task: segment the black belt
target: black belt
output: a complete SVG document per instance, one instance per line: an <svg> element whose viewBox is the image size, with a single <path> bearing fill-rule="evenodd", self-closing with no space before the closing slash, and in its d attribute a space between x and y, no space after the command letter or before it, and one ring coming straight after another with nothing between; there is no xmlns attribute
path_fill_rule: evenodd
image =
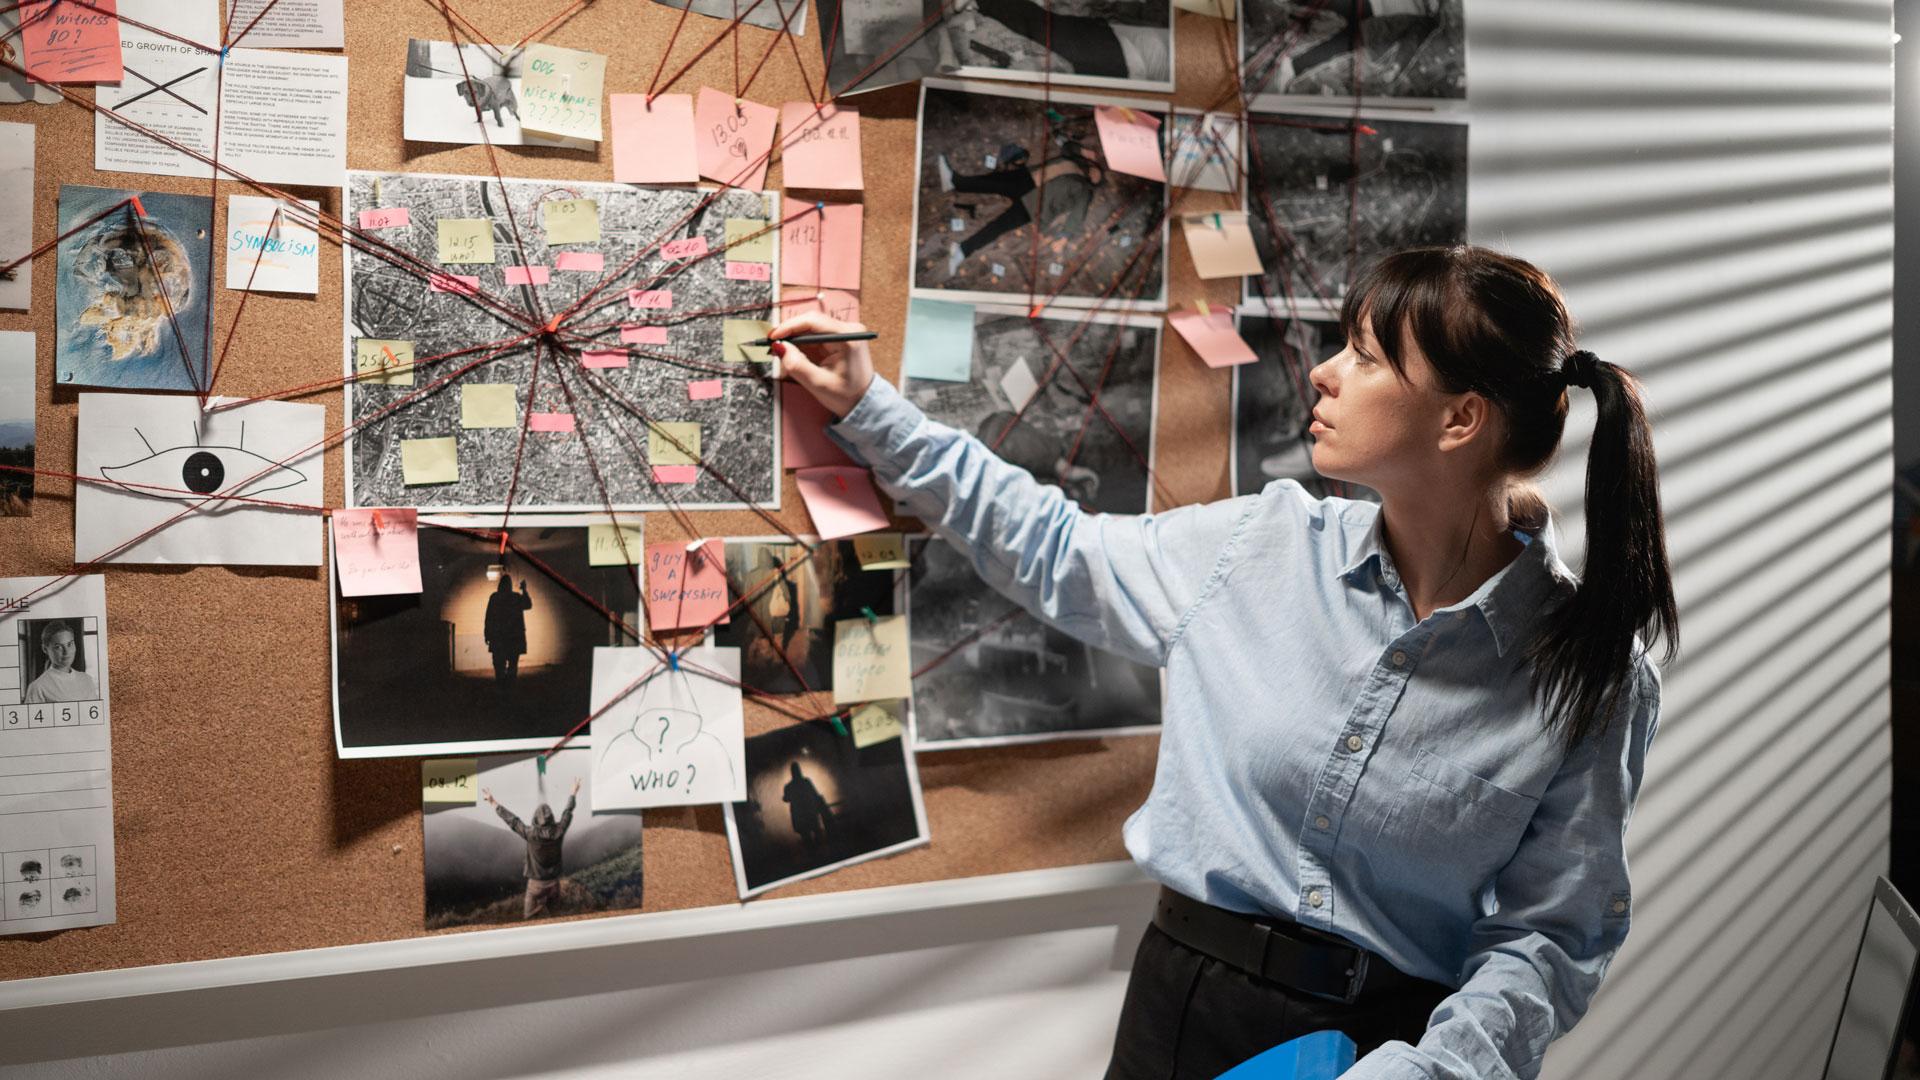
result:
<svg viewBox="0 0 1920 1080"><path fill-rule="evenodd" d="M1242 914L1198 901L1162 886L1151 921L1175 941L1243 970L1318 998L1353 1003L1364 994L1415 984L1440 985L1406 974L1376 954L1288 920Z"/></svg>

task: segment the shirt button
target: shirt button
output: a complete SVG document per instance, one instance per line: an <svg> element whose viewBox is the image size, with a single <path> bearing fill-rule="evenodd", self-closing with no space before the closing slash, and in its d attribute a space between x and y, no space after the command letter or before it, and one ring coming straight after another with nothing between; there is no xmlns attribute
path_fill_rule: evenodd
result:
<svg viewBox="0 0 1920 1080"><path fill-rule="evenodd" d="M1316 827L1323 830L1328 828L1330 824L1330 820L1327 816L1321 815L1316 817L1315 822Z"/></svg>
<svg viewBox="0 0 1920 1080"><path fill-rule="evenodd" d="M1404 651L1396 650L1392 655L1391 659L1394 666L1400 667L1405 665L1407 657Z"/></svg>
<svg viewBox="0 0 1920 1080"><path fill-rule="evenodd" d="M1612 910L1617 913L1624 912L1627 907L1626 901L1616 900L1612 904Z"/></svg>
<svg viewBox="0 0 1920 1080"><path fill-rule="evenodd" d="M1463 609L1456 612L1454 616L1455 621L1464 621L1468 616L1467 610Z"/></svg>
<svg viewBox="0 0 1920 1080"><path fill-rule="evenodd" d="M1355 735L1350 735L1346 741L1347 748L1352 752L1359 752L1362 748L1363 742L1359 736Z"/></svg>
<svg viewBox="0 0 1920 1080"><path fill-rule="evenodd" d="M1322 905L1323 899L1321 892L1317 889L1313 889L1308 892L1307 897L1308 903L1313 907L1317 908Z"/></svg>

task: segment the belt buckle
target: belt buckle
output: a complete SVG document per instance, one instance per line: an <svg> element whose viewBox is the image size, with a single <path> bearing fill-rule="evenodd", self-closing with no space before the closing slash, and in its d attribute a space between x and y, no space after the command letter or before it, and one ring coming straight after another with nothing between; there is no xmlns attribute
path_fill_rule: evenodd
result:
<svg viewBox="0 0 1920 1080"><path fill-rule="evenodd" d="M1330 994L1300 987L1292 987L1299 992L1318 999L1339 1002L1350 1005L1356 1002L1367 978L1371 954L1366 950L1345 946L1356 957L1349 971L1347 984L1343 994ZM1254 922L1254 951L1257 962L1252 969L1264 977L1268 950L1272 939L1277 935L1272 927L1263 922Z"/></svg>

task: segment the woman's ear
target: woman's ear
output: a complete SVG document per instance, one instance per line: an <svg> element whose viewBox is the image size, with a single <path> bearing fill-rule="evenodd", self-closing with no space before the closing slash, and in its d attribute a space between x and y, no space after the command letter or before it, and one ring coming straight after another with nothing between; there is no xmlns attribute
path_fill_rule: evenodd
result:
<svg viewBox="0 0 1920 1080"><path fill-rule="evenodd" d="M1476 390L1448 396L1443 407L1441 427L1437 448L1443 452L1450 452L1474 445L1491 445L1497 432L1499 420L1497 411L1486 397Z"/></svg>

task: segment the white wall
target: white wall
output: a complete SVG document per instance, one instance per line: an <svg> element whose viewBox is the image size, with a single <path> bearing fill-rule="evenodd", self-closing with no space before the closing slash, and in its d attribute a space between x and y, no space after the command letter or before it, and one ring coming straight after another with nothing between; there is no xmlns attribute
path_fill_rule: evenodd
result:
<svg viewBox="0 0 1920 1080"><path fill-rule="evenodd" d="M1474 239L1511 248L1560 276L1595 352L1642 374L1654 406L1687 652L1667 673L1664 718L1629 841L1637 894L1635 926L1588 1018L1549 1052L1548 1078L1797 1080L1818 1073L1873 876L1886 870L1889 796L1888 581L1892 288L1890 0L1469 0ZM612 972L582 982L558 964L526 960L492 970L487 988L448 972L398 1010L369 1017L366 1002L390 1002L405 973L318 992L298 1008L232 1002L234 1019L162 1025L155 1003L48 1029L53 1011L0 1039L0 1061L29 1027L72 1053L119 1053L33 1067L44 1076L219 1076L702 1077L1098 1076L1125 978L1108 961L1138 930L1096 925L1144 902L1137 885L1076 894L1087 919L1060 916L1041 934L1018 903L990 908L963 934L926 949L955 918L949 911L874 926L782 932L654 967L655 952L624 953L643 989L625 989ZM1550 487L1577 565L1584 442L1592 417L1582 409Z"/></svg>

